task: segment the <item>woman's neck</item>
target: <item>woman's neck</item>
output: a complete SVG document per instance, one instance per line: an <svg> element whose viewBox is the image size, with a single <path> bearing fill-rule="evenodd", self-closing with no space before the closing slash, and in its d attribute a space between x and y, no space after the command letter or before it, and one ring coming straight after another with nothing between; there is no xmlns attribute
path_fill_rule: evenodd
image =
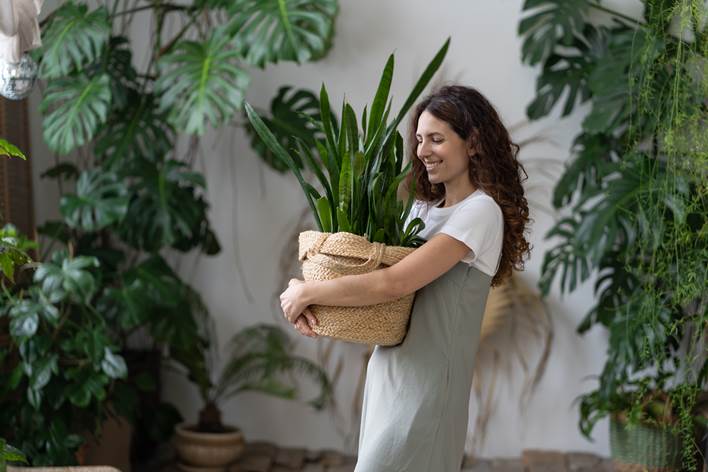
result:
<svg viewBox="0 0 708 472"><path fill-rule="evenodd" d="M445 195L444 200L440 207L448 207L456 204L460 202L477 190L477 188L471 182L467 181L465 184L455 185L445 184Z"/></svg>

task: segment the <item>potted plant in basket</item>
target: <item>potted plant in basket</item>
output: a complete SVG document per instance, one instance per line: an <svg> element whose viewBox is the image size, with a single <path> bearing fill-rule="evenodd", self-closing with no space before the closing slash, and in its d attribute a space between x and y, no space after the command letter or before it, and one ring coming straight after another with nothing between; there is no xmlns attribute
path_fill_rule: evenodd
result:
<svg viewBox="0 0 708 472"><path fill-rule="evenodd" d="M361 132L354 109L345 101L342 107L340 129L335 131L330 118L328 94L323 84L320 94L320 121L314 124L323 138L316 141L317 156L313 155L308 146L296 137L297 149L287 152L247 102L245 108L250 122L265 144L298 178L320 231L304 231L299 238L299 258L303 263L303 275L306 280L326 280L346 274L366 273L383 266L393 265L414 250L422 241L417 235L423 224L418 217L403 227L413 203L412 193L405 204L397 199L398 187L411 169L411 164L404 165L404 140L396 128L439 67L445 57L449 43L449 38L427 67L392 122L388 123L391 107L389 95L394 65L393 54L387 61L369 112L365 108L361 116ZM350 341L393 346L401 342L405 334L413 298L412 294L392 302L360 307L310 307L320 323L312 329L319 334ZM313 185L305 180L299 166L299 162L304 162L318 180Z"/></svg>
<svg viewBox="0 0 708 472"><path fill-rule="evenodd" d="M325 371L309 360L292 354L292 344L286 332L277 326L258 324L244 329L233 336L229 343L228 358L217 381L213 383L208 374L213 365L206 370L207 375L190 376L198 387L204 405L199 414L198 424L179 424L175 429L175 443L182 470L193 470L189 467L199 467L198 471L221 470L240 455L244 446L243 433L237 428L223 423L219 403L240 393L248 391L256 391L288 399L298 398L298 386L291 376L295 373L301 373L315 382L319 389L318 395L307 403L318 409L323 408L331 393L331 384Z"/></svg>

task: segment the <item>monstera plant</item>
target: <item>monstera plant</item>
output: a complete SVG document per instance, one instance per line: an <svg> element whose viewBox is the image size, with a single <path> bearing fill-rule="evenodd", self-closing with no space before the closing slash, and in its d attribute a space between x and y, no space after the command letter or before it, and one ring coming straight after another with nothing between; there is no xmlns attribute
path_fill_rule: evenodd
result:
<svg viewBox="0 0 708 472"><path fill-rule="evenodd" d="M695 427L705 421L697 413L708 386L708 322L706 285L708 250L708 138L704 130L708 119L708 37L705 2L676 0L646 0L642 17L636 19L614 11L593 0L527 0L518 33L523 36L522 57L527 64L541 66L535 97L526 110L529 117L536 120L549 114L563 100L562 116L568 115L580 103L588 103L589 111L573 144L569 165L555 187L552 204L563 214L547 235L555 245L545 253L540 286L546 296L557 279L562 293L574 290L583 282L594 276L596 300L577 329L582 334L598 324L609 330L608 356L597 389L581 397L581 431L589 436L598 419L612 415L612 446L620 461L653 467L696 469ZM682 452L672 463L646 463L635 457L621 456L615 437L626 423L669 431L683 442ZM608 16L611 21L595 25L592 14Z"/></svg>
<svg viewBox="0 0 708 472"><path fill-rule="evenodd" d="M206 376L204 355L209 342L200 327L207 311L198 294L171 267L164 255L194 251L213 256L221 249L209 221L204 176L193 168L200 137L209 129L230 125L241 112L251 68L281 61L304 62L324 57L331 45L338 6L336 0L228 1L221 0L163 1L136 4L113 0L99 4L70 0L61 2L42 22L44 47L34 51L44 88L41 105L43 138L56 156L56 164L41 175L59 184L61 219L41 224L40 261L20 275L17 284L4 286L0 315L8 320L9 344L0 363L0 433L24 450L34 465L75 463L77 449L108 414L119 414L170 435L179 416L174 407L150 408L137 415L140 392L155 390L154 376L131 374L123 356L138 332L154 349L183 366L194 380ZM138 16L150 22L152 34L145 38L130 38L126 32ZM190 143L186 156L176 151L178 136L187 134ZM136 69L134 56L147 52L147 67ZM3 145L0 151L12 154L14 149Z"/></svg>

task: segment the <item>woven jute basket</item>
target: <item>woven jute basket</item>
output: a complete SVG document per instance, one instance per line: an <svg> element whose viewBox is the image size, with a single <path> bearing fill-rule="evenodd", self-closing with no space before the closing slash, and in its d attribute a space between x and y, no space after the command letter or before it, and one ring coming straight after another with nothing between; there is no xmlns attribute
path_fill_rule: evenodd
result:
<svg viewBox="0 0 708 472"><path fill-rule="evenodd" d="M385 245L381 243L371 243L364 237L345 232L331 233L312 231L306 231L299 234L299 259L302 263L303 276L306 281L319 280L330 280L346 275L363 274L394 265L416 249L412 248ZM312 328L317 334L352 342L388 346L400 344L405 337L413 301L414 293L390 302L363 306L347 307L312 305L311 310L320 323Z"/></svg>
<svg viewBox="0 0 708 472"><path fill-rule="evenodd" d="M610 422L610 444L613 467L616 472L673 472L681 470L681 441L679 437L669 431L640 425L635 425L630 428L616 418L612 418Z"/></svg>

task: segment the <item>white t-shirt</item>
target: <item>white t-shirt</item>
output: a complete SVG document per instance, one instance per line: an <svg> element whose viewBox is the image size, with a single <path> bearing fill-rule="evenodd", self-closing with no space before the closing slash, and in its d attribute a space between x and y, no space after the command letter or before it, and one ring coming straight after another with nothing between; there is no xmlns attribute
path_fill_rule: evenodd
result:
<svg viewBox="0 0 708 472"><path fill-rule="evenodd" d="M416 200L406 221L406 225L413 219L417 217L421 218L425 224L425 228L419 233L419 237L428 240L437 233L444 233L464 243L471 251L461 260L491 276L496 274L500 260L503 241L504 222L502 210L493 198L479 188L463 200L452 206L445 208L436 207L442 202L428 202Z"/></svg>

